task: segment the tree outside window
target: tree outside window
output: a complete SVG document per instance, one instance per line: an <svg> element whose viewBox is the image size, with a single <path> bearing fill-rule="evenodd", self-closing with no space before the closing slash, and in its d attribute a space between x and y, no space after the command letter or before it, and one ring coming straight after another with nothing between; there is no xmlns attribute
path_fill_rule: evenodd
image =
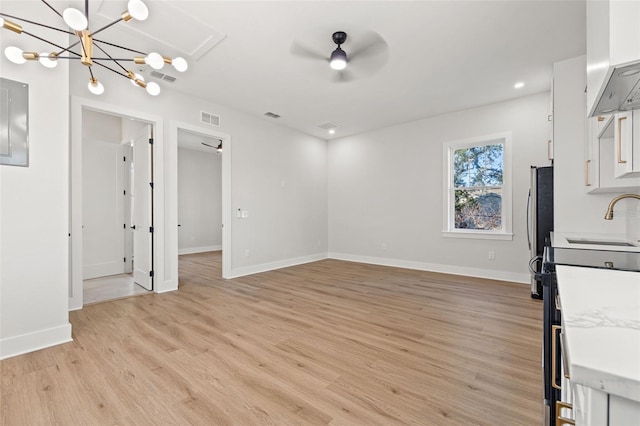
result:
<svg viewBox="0 0 640 426"><path fill-rule="evenodd" d="M466 229L492 231L502 229L502 198L504 145L500 143L487 145L475 146L454 150L453 155L454 222L454 229Z"/></svg>

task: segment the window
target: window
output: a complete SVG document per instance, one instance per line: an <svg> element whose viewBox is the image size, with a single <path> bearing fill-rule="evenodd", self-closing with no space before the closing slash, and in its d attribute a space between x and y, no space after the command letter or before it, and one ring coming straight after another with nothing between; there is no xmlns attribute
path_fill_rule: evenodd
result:
<svg viewBox="0 0 640 426"><path fill-rule="evenodd" d="M511 226L511 199L510 134L502 134L461 141L444 143L444 168L446 172L444 194L444 228L443 235L449 237L507 239L512 239Z"/></svg>

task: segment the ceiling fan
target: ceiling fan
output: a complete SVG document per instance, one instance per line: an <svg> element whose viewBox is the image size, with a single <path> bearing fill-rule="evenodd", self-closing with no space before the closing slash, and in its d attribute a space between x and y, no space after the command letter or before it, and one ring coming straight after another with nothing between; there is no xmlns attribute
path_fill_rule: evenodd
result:
<svg viewBox="0 0 640 426"><path fill-rule="evenodd" d="M343 31L337 31L332 34L331 39L337 46L328 56L297 42L292 43L291 53L299 57L326 62L334 72L333 81L343 82L352 80L356 74L372 74L386 63L388 46L385 40L378 34L371 31L351 37L348 48L343 49L342 45L346 43L348 38L347 33Z"/></svg>

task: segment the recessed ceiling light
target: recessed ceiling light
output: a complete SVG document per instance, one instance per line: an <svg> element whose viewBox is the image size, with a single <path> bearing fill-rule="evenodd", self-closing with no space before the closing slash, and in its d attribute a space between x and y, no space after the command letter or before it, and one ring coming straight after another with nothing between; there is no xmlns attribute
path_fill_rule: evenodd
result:
<svg viewBox="0 0 640 426"><path fill-rule="evenodd" d="M335 134L335 129L329 129L328 132L330 134Z"/></svg>
<svg viewBox="0 0 640 426"><path fill-rule="evenodd" d="M520 89L520 88L524 87L524 83L522 82L518 82L514 84L514 88L516 89Z"/></svg>

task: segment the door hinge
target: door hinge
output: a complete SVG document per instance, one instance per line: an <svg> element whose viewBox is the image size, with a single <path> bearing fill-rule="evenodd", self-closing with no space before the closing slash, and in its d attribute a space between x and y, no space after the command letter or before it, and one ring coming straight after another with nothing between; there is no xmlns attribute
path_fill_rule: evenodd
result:
<svg viewBox="0 0 640 426"><path fill-rule="evenodd" d="M151 189L154 189L154 183L152 182L149 183Z"/></svg>
<svg viewBox="0 0 640 426"><path fill-rule="evenodd" d="M123 229L127 230L126 229L126 224L123 224Z"/></svg>
<svg viewBox="0 0 640 426"><path fill-rule="evenodd" d="M126 162L126 156L123 156L123 161Z"/></svg>
<svg viewBox="0 0 640 426"><path fill-rule="evenodd" d="M150 138L149 140L149 144L153 144L153 138Z"/></svg>
<svg viewBox="0 0 640 426"><path fill-rule="evenodd" d="M154 277L154 272L152 269L149 273L150 278L151 277Z"/></svg>
<svg viewBox="0 0 640 426"><path fill-rule="evenodd" d="M149 230L150 233L153 233L154 231L154 227L150 227Z"/></svg>
<svg viewBox="0 0 640 426"><path fill-rule="evenodd" d="M126 264L126 257L124 257L124 261Z"/></svg>
<svg viewBox="0 0 640 426"><path fill-rule="evenodd" d="M123 190L123 195L126 195L126 190Z"/></svg>

